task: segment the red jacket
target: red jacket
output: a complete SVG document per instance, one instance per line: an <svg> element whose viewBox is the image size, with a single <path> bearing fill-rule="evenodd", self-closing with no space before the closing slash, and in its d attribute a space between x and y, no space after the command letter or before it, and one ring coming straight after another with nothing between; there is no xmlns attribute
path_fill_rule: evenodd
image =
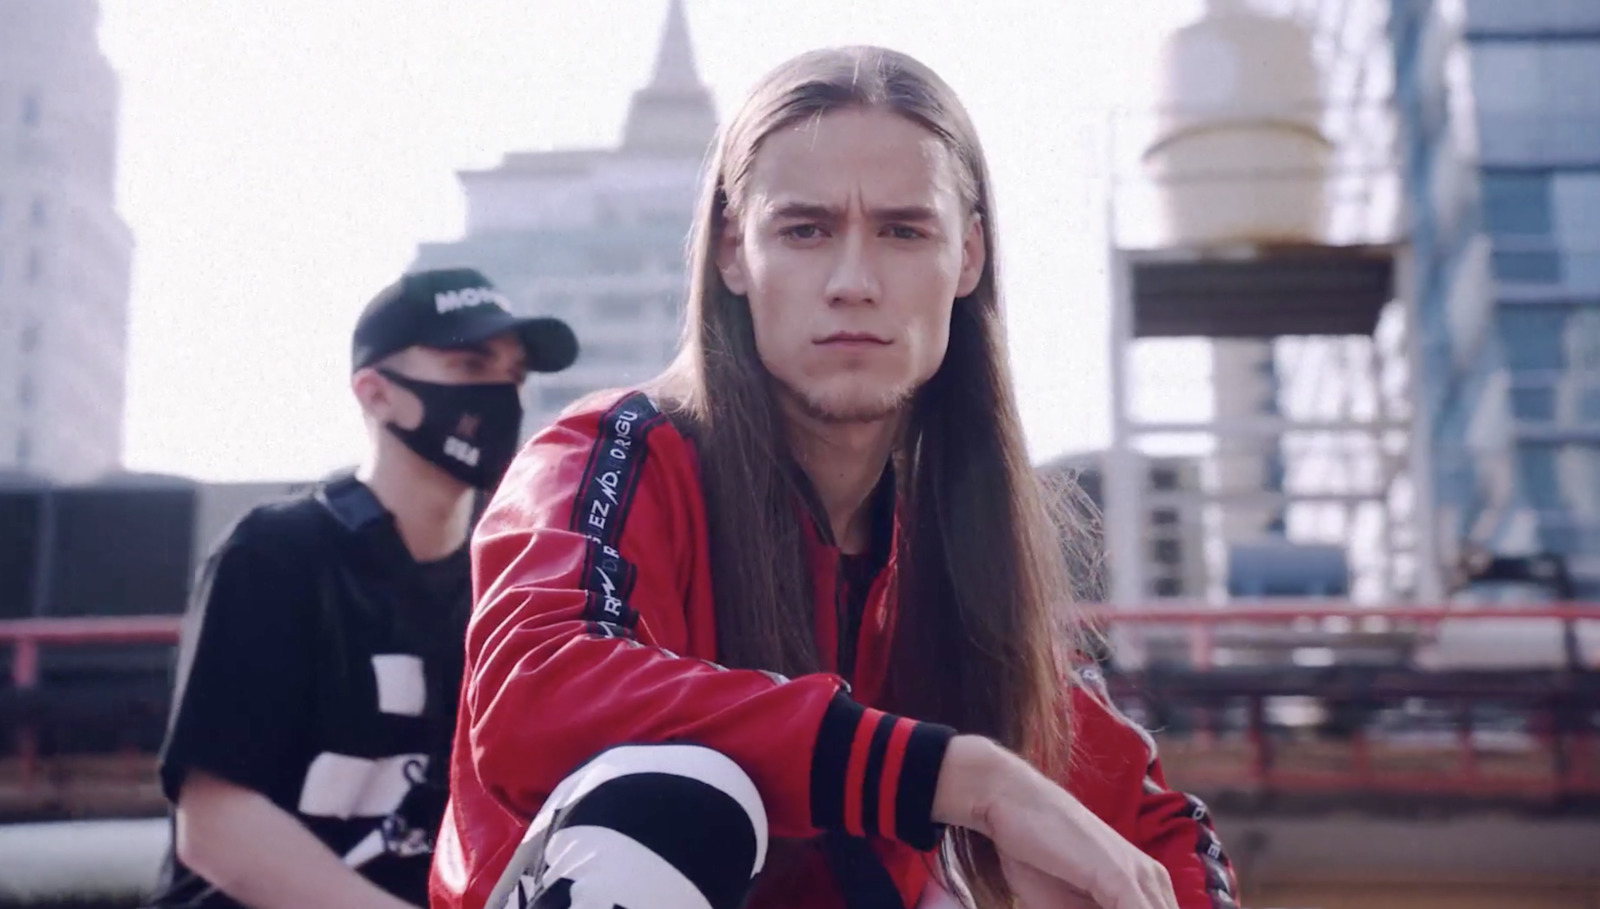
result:
<svg viewBox="0 0 1600 909"><path fill-rule="evenodd" d="M862 616L853 684L830 672L794 678L718 666L705 512L693 448L641 393L618 393L595 405L576 408L539 433L518 456L478 527L473 544L475 610L467 637L467 667L450 776L452 795L438 840L430 890L434 909L480 909L543 800L564 776L607 745L672 740L693 741L725 753L747 772L763 796L772 837L806 837L837 828L868 836L911 907L930 878L924 855L938 836L928 817L947 730L874 711L887 661L893 599L886 596L893 558L871 586ZM1072 689L1079 748L1068 788L1092 810L1169 870L1183 909L1234 907L1232 873L1198 801L1165 788L1150 738L1081 687ZM824 660L835 652L834 588L839 553L814 532L808 546L816 578L815 630ZM838 909L843 900L826 885L792 897L795 909ZM814 880L832 880L819 863Z"/></svg>

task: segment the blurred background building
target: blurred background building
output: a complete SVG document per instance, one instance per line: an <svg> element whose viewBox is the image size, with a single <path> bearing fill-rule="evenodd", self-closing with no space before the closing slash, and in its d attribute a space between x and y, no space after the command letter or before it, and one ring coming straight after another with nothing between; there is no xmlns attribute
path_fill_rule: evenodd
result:
<svg viewBox="0 0 1600 909"><path fill-rule="evenodd" d="M1400 155L1415 265L1413 292L1419 330L1417 412L1430 446L1433 507L1426 530L1435 535L1446 558L1480 548L1499 555L1554 555L1564 559L1578 594L1592 599L1600 590L1600 89L1600 4L1554 0L1396 0L1388 25L1395 65L1394 105L1402 126Z"/></svg>
<svg viewBox="0 0 1600 909"><path fill-rule="evenodd" d="M1144 478L1146 507L1138 522L1139 550L1147 568L1142 574L1141 600L1200 599L1206 595L1208 582L1202 514L1193 499L1184 494L1200 489L1202 469L1200 458L1172 456L1147 459ZM1105 511L1105 451L1062 455L1040 465L1038 470L1048 483L1074 483L1092 508L1072 514L1079 521L1071 530L1091 537L1087 544L1096 553L1104 547L1099 517ZM1103 566L1096 560L1073 565L1088 577L1077 578L1080 601L1101 602L1106 594Z"/></svg>
<svg viewBox="0 0 1600 909"><path fill-rule="evenodd" d="M115 207L119 81L97 44L98 5L92 0L0 0L0 471L13 470L64 480L86 480L120 465L122 445L132 238Z"/></svg>
<svg viewBox="0 0 1600 909"><path fill-rule="evenodd" d="M526 313L556 315L570 322L580 340L580 358L572 368L553 376L534 375L525 389L525 434L551 421L561 409L586 394L650 379L668 363L678 343L685 282L685 248L701 169L718 123L711 95L698 76L682 0L670 0L650 83L634 93L617 148L510 153L498 168L460 174L468 205L466 236L457 242L421 246L413 269L460 266L479 267Z"/></svg>

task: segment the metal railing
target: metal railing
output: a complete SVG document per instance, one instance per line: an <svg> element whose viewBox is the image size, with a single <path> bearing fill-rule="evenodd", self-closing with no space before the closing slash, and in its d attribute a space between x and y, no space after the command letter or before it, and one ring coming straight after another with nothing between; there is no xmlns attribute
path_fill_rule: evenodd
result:
<svg viewBox="0 0 1600 909"><path fill-rule="evenodd" d="M1580 626L1600 632L1600 603L1530 604L1526 607L1445 605L1365 608L1342 604L1260 601L1219 607L1177 603L1121 611L1096 605L1082 607L1085 619L1110 633L1141 635L1157 631L1187 643L1183 663L1128 671L1113 664L1110 677L1116 696L1137 711L1162 702L1201 717L1190 732L1157 728L1174 783L1199 790L1315 795L1407 793L1469 799L1509 796L1551 799L1600 795L1595 726L1600 717L1600 645L1591 653L1572 653ZM1216 660L1222 650L1258 639L1295 632L1325 649L1359 645L1363 637L1399 633L1423 637L1447 623L1549 622L1566 637L1571 663L1543 670L1433 672L1413 666L1325 666L1321 672L1290 664L1227 666ZM40 649L116 644L177 644L181 618L176 616L0 620L0 653L9 649L11 691L0 690L0 698L40 694ZM1355 705L1369 721L1382 703L1424 700L1443 705L1454 726L1423 746L1408 745L1362 721L1332 737L1299 733L1301 742L1288 741L1268 716L1275 701L1295 698L1317 699L1334 712ZM1521 741L1518 774L1495 774L1473 723L1474 703L1504 703L1534 730ZM57 775L42 773L35 728L26 713L13 732L16 771L0 784L47 801ZM1227 711L1238 715L1242 705L1244 721L1218 719ZM1354 682L1346 670L1367 670Z"/></svg>

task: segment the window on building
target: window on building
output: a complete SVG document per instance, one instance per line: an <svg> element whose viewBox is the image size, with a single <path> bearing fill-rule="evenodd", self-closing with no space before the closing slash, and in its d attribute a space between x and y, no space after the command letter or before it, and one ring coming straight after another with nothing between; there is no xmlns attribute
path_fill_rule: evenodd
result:
<svg viewBox="0 0 1600 909"><path fill-rule="evenodd" d="M1171 508L1156 508L1151 511L1150 516L1150 520L1153 525L1160 526L1172 526L1179 523L1179 519L1178 510Z"/></svg>
<svg viewBox="0 0 1600 909"><path fill-rule="evenodd" d="M1484 173L1482 181L1482 200L1485 222L1490 233L1496 235L1548 235L1552 228L1551 177L1549 173L1508 173L1491 171Z"/></svg>
<svg viewBox="0 0 1600 909"><path fill-rule="evenodd" d="M1172 566L1179 564L1182 559L1182 550L1178 541L1173 539L1160 539L1153 542L1151 549L1153 561L1159 564Z"/></svg>
<svg viewBox="0 0 1600 909"><path fill-rule="evenodd" d="M41 119L41 107L37 93L29 92L22 98L21 119L24 127L33 127L38 125Z"/></svg>
<svg viewBox="0 0 1600 909"><path fill-rule="evenodd" d="M31 409L34 403L35 397L35 390L31 376L24 374L18 387L18 403L21 408L26 409Z"/></svg>
<svg viewBox="0 0 1600 909"><path fill-rule="evenodd" d="M31 438L25 429L18 434L16 441L16 460L19 467L29 467L32 457L32 445Z"/></svg>
<svg viewBox="0 0 1600 909"><path fill-rule="evenodd" d="M25 323L20 334L20 347L24 353L33 351L38 347L40 336L40 327L38 323L31 320Z"/></svg>
<svg viewBox="0 0 1600 909"><path fill-rule="evenodd" d="M1505 283L1520 284L1556 285L1562 282L1562 257L1554 250L1512 251L1497 251L1492 254L1492 265L1495 278Z"/></svg>
<svg viewBox="0 0 1600 909"><path fill-rule="evenodd" d="M1150 471L1150 481L1153 489L1161 491L1175 490L1179 487L1177 471L1171 468L1156 468Z"/></svg>
<svg viewBox="0 0 1600 909"><path fill-rule="evenodd" d="M1173 598L1183 595L1182 582L1177 578L1164 577L1155 580L1152 586L1154 595L1159 598Z"/></svg>
<svg viewBox="0 0 1600 909"><path fill-rule="evenodd" d="M1547 422L1554 419L1556 407L1555 390L1548 386L1519 386L1511 389L1511 405L1513 414L1520 422Z"/></svg>
<svg viewBox="0 0 1600 909"><path fill-rule="evenodd" d="M1514 371L1546 369L1564 369L1566 365L1564 334L1566 314L1561 310L1544 307L1521 306L1512 308L1503 307L1498 319L1501 342L1507 366Z"/></svg>
<svg viewBox="0 0 1600 909"><path fill-rule="evenodd" d="M26 266L25 279L30 283L38 280L43 274L43 258L37 249L29 251Z"/></svg>
<svg viewBox="0 0 1600 909"><path fill-rule="evenodd" d="M35 198L32 202L30 213L30 224L34 227L43 227L47 225L48 221L48 214L46 202L43 198Z"/></svg>

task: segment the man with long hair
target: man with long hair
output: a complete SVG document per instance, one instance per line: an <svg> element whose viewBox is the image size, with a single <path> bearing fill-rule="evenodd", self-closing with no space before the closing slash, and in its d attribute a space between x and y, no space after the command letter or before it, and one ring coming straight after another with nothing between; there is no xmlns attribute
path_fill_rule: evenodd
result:
<svg viewBox="0 0 1600 909"><path fill-rule="evenodd" d="M1056 529L1025 453L1006 357L988 171L973 126L951 89L920 62L881 48L847 48L803 54L766 75L720 135L695 218L685 344L673 366L649 387L608 393L575 405L523 449L473 537L475 596L448 806L432 874L434 907L472 907L908 907L958 894L986 907L1154 909L1234 906L1232 874L1198 802L1165 789L1149 738L1109 707L1094 674L1074 668L1077 646L1058 620L1071 597Z"/></svg>

